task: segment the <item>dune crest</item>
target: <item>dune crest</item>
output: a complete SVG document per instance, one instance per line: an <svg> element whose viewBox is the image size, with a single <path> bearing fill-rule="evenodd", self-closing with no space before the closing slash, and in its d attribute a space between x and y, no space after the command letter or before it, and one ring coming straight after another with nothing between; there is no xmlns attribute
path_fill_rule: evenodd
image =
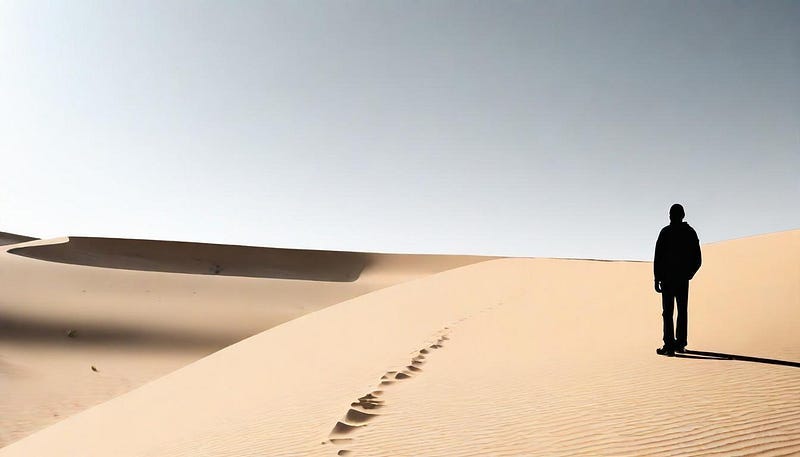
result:
<svg viewBox="0 0 800 457"><path fill-rule="evenodd" d="M0 246L10 245L32 241L37 240L37 238L5 232L0 232Z"/></svg>
<svg viewBox="0 0 800 457"><path fill-rule="evenodd" d="M80 237L69 237L66 242L42 243L9 249L9 253L41 260L78 265L130 270L245 277L341 282L356 281L364 269L382 263L389 257L411 263L413 270L418 264L435 263L462 265L486 259L476 256L414 255L408 254L376 254L355 252L274 248L171 241Z"/></svg>

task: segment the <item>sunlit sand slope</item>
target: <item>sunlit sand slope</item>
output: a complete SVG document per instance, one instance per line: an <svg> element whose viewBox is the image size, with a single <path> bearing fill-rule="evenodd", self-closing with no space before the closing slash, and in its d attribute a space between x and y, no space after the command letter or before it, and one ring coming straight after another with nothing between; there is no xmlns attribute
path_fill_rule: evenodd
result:
<svg viewBox="0 0 800 457"><path fill-rule="evenodd" d="M350 253L328 253L323 267L309 251L282 250L273 264L275 250L203 244L195 257L182 243L105 240L82 239L76 247L66 238L54 240L32 241L7 247L30 256L56 252L62 253L61 262L91 259L114 268L102 268L49 262L0 251L0 437L0 447L91 406L107 400L249 336L312 311L387 286L485 259L465 256L424 256ZM217 255L229 273L244 272L259 273L291 270L296 276L331 278L347 270L350 257L361 262L357 277L342 281L278 279L171 273L134 270L145 265L154 270L181 269L188 272L198 267L198 259L209 253Z"/></svg>
<svg viewBox="0 0 800 457"><path fill-rule="evenodd" d="M657 356L654 350L660 343L660 298L652 289L652 264L507 258L483 262L380 290L295 319L216 353L156 381L47 428L0 451L1 456L62 455L65 449L83 455L229 455L764 455L800 454L800 366L800 344L796 332L800 317L800 232L794 231L705 246L704 266L692 285L689 347L698 351L751 357L750 361L694 356L671 358Z"/></svg>

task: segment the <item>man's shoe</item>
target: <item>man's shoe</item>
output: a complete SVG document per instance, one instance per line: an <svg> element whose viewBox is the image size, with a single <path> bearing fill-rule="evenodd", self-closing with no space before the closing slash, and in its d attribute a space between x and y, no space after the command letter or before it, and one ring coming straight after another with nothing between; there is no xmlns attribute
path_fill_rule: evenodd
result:
<svg viewBox="0 0 800 457"><path fill-rule="evenodd" d="M686 351L685 346L677 346L674 348L674 352L677 353L685 353Z"/></svg>
<svg viewBox="0 0 800 457"><path fill-rule="evenodd" d="M661 355L670 356L674 356L674 350L670 347L664 346L664 347L656 349L657 354Z"/></svg>

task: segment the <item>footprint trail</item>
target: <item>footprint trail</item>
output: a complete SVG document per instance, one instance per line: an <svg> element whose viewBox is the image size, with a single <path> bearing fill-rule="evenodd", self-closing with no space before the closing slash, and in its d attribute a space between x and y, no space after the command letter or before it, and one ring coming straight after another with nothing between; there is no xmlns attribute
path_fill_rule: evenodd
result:
<svg viewBox="0 0 800 457"><path fill-rule="evenodd" d="M351 403L349 408L345 414L335 425L329 434L327 440L321 444L333 444L337 449L336 456L353 455L353 451L347 448L354 442L354 435L363 427L367 426L381 416L381 410L387 406L382 397L386 389L393 389L402 382L420 375L424 371L423 366L433 354L433 352L442 348L450 339L450 327L445 327L437 332L427 345L414 352L412 357L408 364L401 369L394 371L388 371L380 378L377 389L367 393ZM478 311L480 313L491 311L504 304L501 302ZM474 316L470 315L457 320L455 325Z"/></svg>
<svg viewBox="0 0 800 457"><path fill-rule="evenodd" d="M441 349L449 338L446 334L450 329L446 327L439 332L435 342L420 349L414 353L414 357L402 369L395 371L388 371L379 379L379 389L369 392L350 404L350 407L343 417L337 422L329 434L328 440L322 444L330 443L336 445L338 449L336 454L341 456L352 455L352 451L345 447L353 442L353 436L361 427L365 427L370 422L381 415L380 410L386 406L385 402L381 397L384 393L384 389L388 387L392 388L401 382L417 376L423 372L422 365L426 364L427 358L434 350Z"/></svg>

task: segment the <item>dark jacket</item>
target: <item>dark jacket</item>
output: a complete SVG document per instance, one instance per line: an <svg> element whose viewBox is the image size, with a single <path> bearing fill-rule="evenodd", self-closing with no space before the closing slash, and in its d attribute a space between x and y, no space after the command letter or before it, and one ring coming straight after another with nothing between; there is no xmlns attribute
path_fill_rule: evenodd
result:
<svg viewBox="0 0 800 457"><path fill-rule="evenodd" d="M686 222L672 223L661 230L656 244L654 260L654 273L656 281L666 281L691 280L700 267L702 262L698 236L693 228Z"/></svg>

